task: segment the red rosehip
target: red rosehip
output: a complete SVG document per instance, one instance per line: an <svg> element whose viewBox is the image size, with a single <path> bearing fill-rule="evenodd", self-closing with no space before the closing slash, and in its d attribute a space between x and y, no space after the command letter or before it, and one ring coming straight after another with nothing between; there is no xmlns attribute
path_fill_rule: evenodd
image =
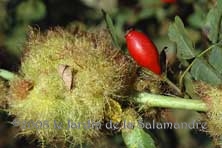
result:
<svg viewBox="0 0 222 148"><path fill-rule="evenodd" d="M176 0L162 0L163 3L176 3Z"/></svg>
<svg viewBox="0 0 222 148"><path fill-rule="evenodd" d="M131 30L125 35L127 47L130 54L135 61L141 66L146 68L159 75L161 74L161 69L159 60L159 56L158 51L156 47L152 41L144 34L140 32L133 30Z"/></svg>

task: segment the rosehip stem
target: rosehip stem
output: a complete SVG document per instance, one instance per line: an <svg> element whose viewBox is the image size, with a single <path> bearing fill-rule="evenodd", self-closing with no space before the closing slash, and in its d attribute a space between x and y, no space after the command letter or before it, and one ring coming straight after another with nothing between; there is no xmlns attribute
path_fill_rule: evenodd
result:
<svg viewBox="0 0 222 148"><path fill-rule="evenodd" d="M172 81L170 81L165 73L161 75L158 75L149 70L145 69L143 69L143 72L148 75L151 74L157 78L155 79L158 79L164 82L165 82L173 89L177 92L179 96L183 96L183 94L180 88L175 85Z"/></svg>
<svg viewBox="0 0 222 148"><path fill-rule="evenodd" d="M183 96L183 94L180 88L176 86L173 82L168 79L166 75L165 74L162 78L164 82L165 82L178 93L179 96Z"/></svg>
<svg viewBox="0 0 222 148"><path fill-rule="evenodd" d="M181 109L190 110L201 111L205 112L209 110L208 109L207 104L202 101L203 100L186 99L178 97L165 96L161 95L147 93L143 92L145 93L140 93L135 96L137 97L134 97L135 102L136 102L142 105L146 105L149 107L160 107L164 108Z"/></svg>
<svg viewBox="0 0 222 148"><path fill-rule="evenodd" d="M7 80L12 80L15 76L15 74L9 71L2 69L0 69L0 77L1 77Z"/></svg>

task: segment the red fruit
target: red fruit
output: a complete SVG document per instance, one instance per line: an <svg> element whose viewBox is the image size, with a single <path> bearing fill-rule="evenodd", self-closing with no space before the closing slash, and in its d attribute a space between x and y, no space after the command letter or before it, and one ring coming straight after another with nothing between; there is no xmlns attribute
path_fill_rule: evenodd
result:
<svg viewBox="0 0 222 148"><path fill-rule="evenodd" d="M176 3L176 0L162 0L163 3Z"/></svg>
<svg viewBox="0 0 222 148"><path fill-rule="evenodd" d="M152 41L144 34L140 32L133 30L131 30L125 35L127 47L130 54L137 63L141 66L146 68L159 75L161 74L161 69L159 60L159 56L158 51L156 47Z"/></svg>

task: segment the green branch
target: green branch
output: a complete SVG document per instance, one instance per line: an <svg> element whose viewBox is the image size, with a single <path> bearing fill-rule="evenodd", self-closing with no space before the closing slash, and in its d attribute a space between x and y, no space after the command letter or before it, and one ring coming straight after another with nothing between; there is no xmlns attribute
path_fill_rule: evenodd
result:
<svg viewBox="0 0 222 148"><path fill-rule="evenodd" d="M165 108L182 109L190 110L201 111L206 112L208 109L207 104L202 101L203 100L186 99L178 97L165 96L161 95L152 94L146 93L139 93L134 99L137 103L141 104L146 105L149 107L161 107Z"/></svg>
<svg viewBox="0 0 222 148"><path fill-rule="evenodd" d="M2 69L0 69L0 77L1 77L7 80L12 80L15 76L15 74L9 71Z"/></svg>

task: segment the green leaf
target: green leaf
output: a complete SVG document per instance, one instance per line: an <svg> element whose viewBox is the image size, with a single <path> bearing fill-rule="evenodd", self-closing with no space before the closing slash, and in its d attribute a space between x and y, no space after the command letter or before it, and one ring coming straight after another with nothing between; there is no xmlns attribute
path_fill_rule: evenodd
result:
<svg viewBox="0 0 222 148"><path fill-rule="evenodd" d="M199 98L194 89L194 85L192 77L190 73L189 72L185 75L184 80L184 82L185 90L188 95L193 98Z"/></svg>
<svg viewBox="0 0 222 148"><path fill-rule="evenodd" d="M189 24L196 28L202 28L205 23L205 15L206 15L204 11L201 7L200 5L196 4L194 4L194 9L195 9L194 13L189 16L188 19Z"/></svg>
<svg viewBox="0 0 222 148"><path fill-rule="evenodd" d="M17 7L16 12L16 16L18 20L21 20L25 22L36 21L44 17L46 13L46 8L44 4L41 0L27 0L29 1L24 1Z"/></svg>
<svg viewBox="0 0 222 148"><path fill-rule="evenodd" d="M222 15L222 4L221 0L218 0L217 3L216 9L215 7L211 8L212 9L208 12L205 25L204 28L204 30L208 37L211 42L212 40L212 43L217 43L219 38L220 31L220 27Z"/></svg>
<svg viewBox="0 0 222 148"><path fill-rule="evenodd" d="M201 80L213 85L218 85L222 83L222 79L220 75L218 74L217 73L207 62L202 59L199 58L198 57L191 68L191 74L194 78L196 80Z"/></svg>
<svg viewBox="0 0 222 148"><path fill-rule="evenodd" d="M209 62L221 75L222 73L222 48L217 46L215 48L214 47L210 53L209 58Z"/></svg>
<svg viewBox="0 0 222 148"><path fill-rule="evenodd" d="M120 46L118 40L119 40L117 35L115 31L115 26L114 28L113 22L110 16L109 17L109 13L108 15L103 9L102 12L107 26L110 33L112 37L114 45L118 48L120 49Z"/></svg>
<svg viewBox="0 0 222 148"><path fill-rule="evenodd" d="M177 56L182 59L190 59L194 57L195 57L195 51L191 40L190 39L182 21L177 15L175 18L175 22L169 26L168 37L169 35L170 40L176 42L177 46Z"/></svg>
<svg viewBox="0 0 222 148"><path fill-rule="evenodd" d="M142 129L138 127L133 128L135 129L129 130L131 129L122 132L122 136L124 140L124 141L128 148L155 148L155 145L153 140L151 136Z"/></svg>
<svg viewBox="0 0 222 148"><path fill-rule="evenodd" d="M2 69L0 69L0 77L1 77L7 80L12 80L15 76L15 74L9 71Z"/></svg>
<svg viewBox="0 0 222 148"><path fill-rule="evenodd" d="M12 32L12 33L8 35L4 43L4 44L7 48L10 53L17 57L20 57L22 53L23 48L22 48L26 40L26 35L28 28L28 24L22 24L20 25L21 24L17 25L11 30Z"/></svg>

